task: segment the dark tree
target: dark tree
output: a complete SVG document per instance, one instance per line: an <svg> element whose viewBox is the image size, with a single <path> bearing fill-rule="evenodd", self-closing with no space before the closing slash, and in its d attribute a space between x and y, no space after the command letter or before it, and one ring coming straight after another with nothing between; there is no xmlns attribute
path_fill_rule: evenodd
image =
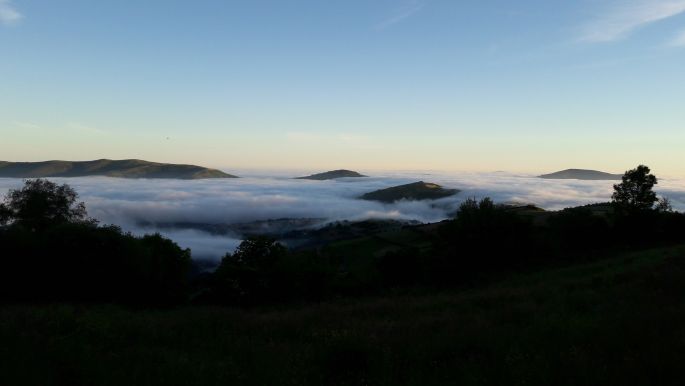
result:
<svg viewBox="0 0 685 386"><path fill-rule="evenodd" d="M657 212L664 213L672 213L673 209L669 199L666 197L660 197L658 201L655 208Z"/></svg>
<svg viewBox="0 0 685 386"><path fill-rule="evenodd" d="M261 236L247 238L242 242L233 254L226 254L213 276L214 283L213 288L218 298L222 302L250 304L274 297L274 281L276 274L275 268L288 254L287 248L273 239Z"/></svg>
<svg viewBox="0 0 685 386"><path fill-rule="evenodd" d="M12 216L12 212L4 203L0 203L0 226L6 225L10 220Z"/></svg>
<svg viewBox="0 0 685 386"><path fill-rule="evenodd" d="M77 200L77 193L67 185L58 185L45 179L27 180L23 189L10 190L0 205L1 224L0 229L0 301L49 301L108 302L135 304L167 305L180 303L186 299L188 276L191 260L190 252L158 234L139 237L123 232L116 226L98 226L96 221L86 217L85 205Z"/></svg>
<svg viewBox="0 0 685 386"><path fill-rule="evenodd" d="M463 202L460 205L457 212L456 217L458 221L472 223L479 222L493 214L497 208L491 198L485 197L479 202L474 198L468 198Z"/></svg>
<svg viewBox="0 0 685 386"><path fill-rule="evenodd" d="M622 178L622 183L614 185L614 192L612 196L613 203L622 209L632 211L638 211L652 209L657 201L656 193L652 190L654 185L657 184L657 177L651 174L649 167L641 165L636 168L625 172Z"/></svg>
<svg viewBox="0 0 685 386"><path fill-rule="evenodd" d="M287 248L281 244L270 238L261 236L251 237L243 241L238 247L231 258L238 264L259 269L265 269L271 266L283 257L287 252Z"/></svg>
<svg viewBox="0 0 685 386"><path fill-rule="evenodd" d="M0 224L5 225L9 223L14 223L32 229L44 229L50 226L73 222L81 222L94 221L88 219L84 203L77 201L78 195L75 190L66 184L59 185L44 179L36 179L34 180L26 180L23 188L9 191L0 207Z"/></svg>

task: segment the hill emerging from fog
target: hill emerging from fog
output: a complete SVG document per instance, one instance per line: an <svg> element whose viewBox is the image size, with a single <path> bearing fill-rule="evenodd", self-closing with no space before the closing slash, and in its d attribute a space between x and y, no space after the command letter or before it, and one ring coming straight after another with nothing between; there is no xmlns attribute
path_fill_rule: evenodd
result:
<svg viewBox="0 0 685 386"><path fill-rule="evenodd" d="M541 175L539 178L548 179L567 179L590 180L620 180L623 175L617 174L613 174L594 170L574 169L565 170L553 173Z"/></svg>
<svg viewBox="0 0 685 386"><path fill-rule="evenodd" d="M296 179L322 180L327 180L340 178L351 177L368 177L355 171L341 169L339 170L334 170L302 177L297 177Z"/></svg>
<svg viewBox="0 0 685 386"><path fill-rule="evenodd" d="M408 200L412 201L425 200L433 200L451 196L461 192L456 189L446 189L437 184L420 181L418 182L392 187L367 193L358 198L360 199L378 201L385 203L390 203L401 200Z"/></svg>
<svg viewBox="0 0 685 386"><path fill-rule="evenodd" d="M124 160L115 160L101 159L92 161L60 161L28 162L10 162L0 161L0 177L17 178L77 177L98 176L125 178L172 179L183 179L187 180L223 178L237 178L236 176L225 173L219 170L193 165L158 163L134 159Z"/></svg>

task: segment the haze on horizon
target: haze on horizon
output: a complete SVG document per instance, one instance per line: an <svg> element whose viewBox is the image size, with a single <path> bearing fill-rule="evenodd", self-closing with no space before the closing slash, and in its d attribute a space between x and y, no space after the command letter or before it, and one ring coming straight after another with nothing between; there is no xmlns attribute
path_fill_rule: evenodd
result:
<svg viewBox="0 0 685 386"><path fill-rule="evenodd" d="M135 158L161 162L190 163L232 171L245 168L454 170L547 172L570 168L587 168L619 173L644 162L658 175L685 176L685 108L685 0L627 0L555 2L498 0L474 2L438 0L398 0L321 2L312 0L231 2L216 0L192 2L171 0L94 2L82 0L47 2L32 0L0 0L0 160L16 161L114 159Z"/></svg>

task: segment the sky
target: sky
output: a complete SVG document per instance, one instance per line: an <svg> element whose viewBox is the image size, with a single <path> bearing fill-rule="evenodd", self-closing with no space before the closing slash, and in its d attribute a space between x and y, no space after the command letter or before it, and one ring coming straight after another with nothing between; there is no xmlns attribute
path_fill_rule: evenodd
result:
<svg viewBox="0 0 685 386"><path fill-rule="evenodd" d="M225 170L270 168L388 170L432 170L546 172L569 168L592 168L618 173L644 163L660 176L685 176L685 0L581 0L575 1L509 0L252 0L142 1L120 0L0 0L0 159L12 161L115 159L132 158L218 167Z"/></svg>

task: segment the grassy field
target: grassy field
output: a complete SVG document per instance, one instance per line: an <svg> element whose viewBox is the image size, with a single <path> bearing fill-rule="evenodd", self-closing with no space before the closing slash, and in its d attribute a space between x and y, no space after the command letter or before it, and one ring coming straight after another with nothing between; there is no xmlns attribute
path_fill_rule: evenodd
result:
<svg viewBox="0 0 685 386"><path fill-rule="evenodd" d="M192 307L170 310L132 310L114 306L24 305L0 307L0 385L265 385L445 385L656 385L683 384L685 372L685 246L681 246L626 254L610 260L516 276L494 285L460 292L433 294L400 294L392 296L247 310L209 307Z"/></svg>

